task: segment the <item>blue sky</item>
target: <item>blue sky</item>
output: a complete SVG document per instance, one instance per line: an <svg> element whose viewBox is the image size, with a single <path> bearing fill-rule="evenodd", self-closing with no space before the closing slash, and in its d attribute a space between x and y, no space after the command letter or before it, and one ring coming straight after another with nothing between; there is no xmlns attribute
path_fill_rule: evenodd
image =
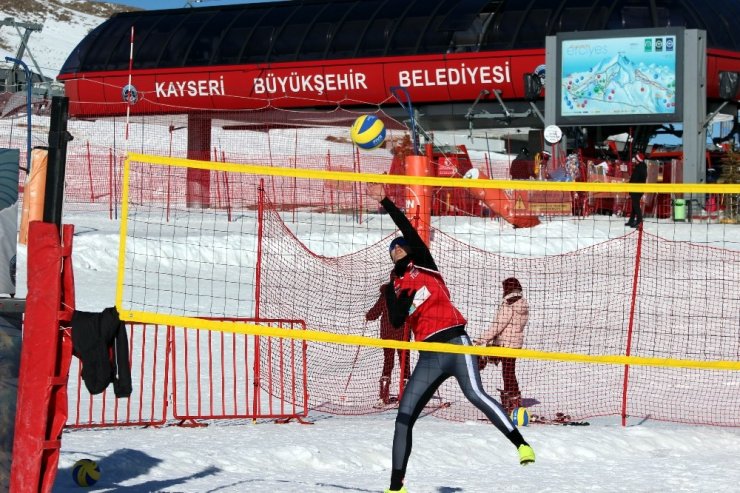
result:
<svg viewBox="0 0 740 493"><path fill-rule="evenodd" d="M188 0L105 0L109 3L114 3L150 10L167 9L180 8L184 7L188 4ZM194 7L199 7L225 5L230 5L256 3L257 0L190 0L190 4Z"/></svg>

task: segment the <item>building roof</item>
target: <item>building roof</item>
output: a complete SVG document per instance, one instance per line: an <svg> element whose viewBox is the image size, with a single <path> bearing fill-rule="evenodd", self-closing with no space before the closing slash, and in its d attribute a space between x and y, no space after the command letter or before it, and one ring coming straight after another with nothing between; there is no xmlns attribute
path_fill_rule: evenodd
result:
<svg viewBox="0 0 740 493"><path fill-rule="evenodd" d="M475 51L543 48L546 36L560 32L657 27L681 27L706 30L708 47L740 52L740 34L729 20L740 18L740 0L713 2L705 0L512 0L409 0L403 3L392 0L294 0L228 6L128 12L116 14L87 35L65 62L59 75L87 72L128 70L129 66L131 25L135 28L133 69L154 69L220 65L261 64L296 61Z"/></svg>

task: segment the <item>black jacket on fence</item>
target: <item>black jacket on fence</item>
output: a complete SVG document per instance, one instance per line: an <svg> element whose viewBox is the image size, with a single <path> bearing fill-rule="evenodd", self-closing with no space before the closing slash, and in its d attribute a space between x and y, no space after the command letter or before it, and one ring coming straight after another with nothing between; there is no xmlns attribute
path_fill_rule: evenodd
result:
<svg viewBox="0 0 740 493"><path fill-rule="evenodd" d="M91 394L98 394L104 391L112 381L115 395L119 398L129 397L132 392L132 385L129 355L128 340L125 325L120 321L118 313L115 307L110 307L99 313L74 311L71 323L74 354L80 359L82 367L82 377L86 387Z"/></svg>

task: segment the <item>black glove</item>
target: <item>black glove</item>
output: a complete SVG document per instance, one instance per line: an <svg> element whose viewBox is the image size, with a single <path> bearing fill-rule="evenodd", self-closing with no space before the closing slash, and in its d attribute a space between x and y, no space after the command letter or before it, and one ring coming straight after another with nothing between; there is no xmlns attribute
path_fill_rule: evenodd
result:
<svg viewBox="0 0 740 493"><path fill-rule="evenodd" d="M386 304L387 303L389 319L393 327L400 328L404 323L409 314L409 310L415 294L415 291L409 289L403 290L396 296L393 288L385 289Z"/></svg>
<svg viewBox="0 0 740 493"><path fill-rule="evenodd" d="M413 301L416 291L410 289L406 289L401 291L398 296L398 303L402 306L404 306L407 312L411 305Z"/></svg>

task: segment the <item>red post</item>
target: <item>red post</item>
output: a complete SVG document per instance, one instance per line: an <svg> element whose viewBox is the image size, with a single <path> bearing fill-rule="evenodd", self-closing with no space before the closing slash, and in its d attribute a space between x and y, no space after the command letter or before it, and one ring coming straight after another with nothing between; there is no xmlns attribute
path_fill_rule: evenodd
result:
<svg viewBox="0 0 740 493"><path fill-rule="evenodd" d="M269 126L266 130L267 137L268 153L270 167L273 167L273 161L271 139L270 135ZM277 201L277 198L275 186L275 177L270 177L272 191L273 195L272 197L273 203ZM281 205L284 206L285 202L284 196L284 187L281 187L281 192L283 195L283 197L281 201Z"/></svg>
<svg viewBox="0 0 740 493"><path fill-rule="evenodd" d="M219 174L217 171L214 175L216 183L216 206L215 206L217 209L222 207L221 188L221 186L219 178Z"/></svg>
<svg viewBox="0 0 740 493"><path fill-rule="evenodd" d="M109 219L113 220L114 196L114 161L113 150L109 148L109 168L108 172L109 186Z"/></svg>
<svg viewBox="0 0 740 493"><path fill-rule="evenodd" d="M255 276L255 311L254 316L256 320L260 318L261 275L262 250L262 246L264 230L264 179L260 179L260 183L258 191L258 215L257 256ZM253 393L253 415L257 415L260 405L260 367L259 336L254 335L254 363L253 370L254 374Z"/></svg>
<svg viewBox="0 0 740 493"><path fill-rule="evenodd" d="M87 158L88 168L88 172L90 191L90 196L91 202L95 203L95 195L93 182L93 178L91 158L91 154L89 140L86 143Z"/></svg>
<svg viewBox="0 0 740 493"><path fill-rule="evenodd" d="M167 182L166 205L166 220L168 223L170 218L171 200L171 171L172 167L167 165Z"/></svg>
<svg viewBox="0 0 740 493"><path fill-rule="evenodd" d="M331 213L334 213L334 188L333 186L328 188L330 201L330 209ZM331 156L330 151L327 151L327 170L330 171L332 170L331 160ZM328 187L324 187L325 191Z"/></svg>
<svg viewBox="0 0 740 493"><path fill-rule="evenodd" d="M362 224L363 210L363 205L364 189L361 185L363 184L358 184L357 189L360 192L357 194L358 200L358 207L357 205L358 213L358 220L359 224ZM361 159L360 154L358 148L357 153L356 168L354 171L359 174L362 174L361 167Z"/></svg>
<svg viewBox="0 0 740 493"><path fill-rule="evenodd" d="M232 218L232 206L230 200L230 194L228 174L226 171L223 175L224 177L224 184L226 200L227 214L227 222L231 222Z"/></svg>
<svg viewBox="0 0 740 493"><path fill-rule="evenodd" d="M297 198L297 179L294 175L293 179L292 188L293 194L291 207L292 209L292 219L295 224L296 220ZM298 141L298 136L297 129L295 129L295 139L294 150L293 163L294 169L297 169L297 165L298 157L297 153Z"/></svg>
<svg viewBox="0 0 740 493"><path fill-rule="evenodd" d="M227 222L231 222L232 218L232 206L230 200L230 192L229 185L228 172L224 171L223 173L224 179L224 184L225 196L227 211ZM226 162L225 151L221 151L221 162Z"/></svg>
<svg viewBox="0 0 740 493"><path fill-rule="evenodd" d="M168 157L172 157L173 136L174 126L175 125L170 125L169 128L169 146Z"/></svg>
<svg viewBox="0 0 740 493"><path fill-rule="evenodd" d="M187 139L188 143L187 158L197 160L210 160L211 134L211 119L205 117L194 115L188 115L188 132ZM205 170L188 168L186 172L186 201L188 207L202 208L206 208L210 207L210 174L209 170Z"/></svg>
<svg viewBox="0 0 740 493"><path fill-rule="evenodd" d="M641 260L641 252L643 236L643 229L641 225L638 229L638 238L635 259L635 264L631 299L628 329L625 356L631 356L631 344L634 326L634 318L638 284L639 278L639 271ZM624 371L622 405L622 426L626 426L627 409L627 401L629 370L629 365L625 365Z"/></svg>

